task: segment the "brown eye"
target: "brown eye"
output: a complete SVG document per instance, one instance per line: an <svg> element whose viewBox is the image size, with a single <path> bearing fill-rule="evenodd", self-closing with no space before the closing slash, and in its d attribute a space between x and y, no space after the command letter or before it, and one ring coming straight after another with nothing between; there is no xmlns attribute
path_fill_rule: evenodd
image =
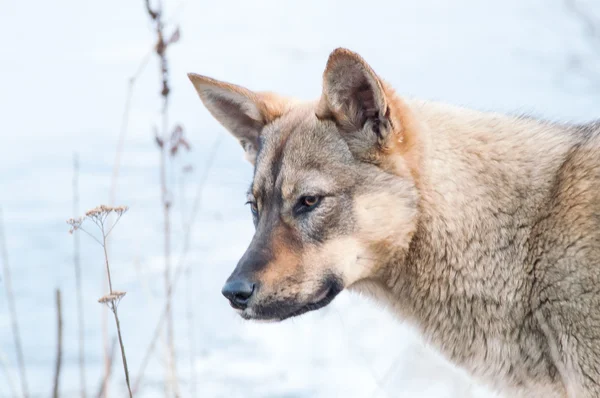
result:
<svg viewBox="0 0 600 398"><path fill-rule="evenodd" d="M304 206L309 207L315 206L318 202L318 197L314 196L305 196L307 197L303 197L302 200Z"/></svg>
<svg viewBox="0 0 600 398"><path fill-rule="evenodd" d="M317 207L321 199L321 196L308 195L310 196L304 196L299 199L297 204L295 208L295 213L299 215L311 211Z"/></svg>

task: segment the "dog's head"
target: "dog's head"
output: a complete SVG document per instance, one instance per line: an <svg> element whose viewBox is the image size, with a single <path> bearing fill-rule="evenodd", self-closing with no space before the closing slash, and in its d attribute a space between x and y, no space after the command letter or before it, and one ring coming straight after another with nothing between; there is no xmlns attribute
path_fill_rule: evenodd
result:
<svg viewBox="0 0 600 398"><path fill-rule="evenodd" d="M223 293L245 319L280 320L324 307L345 288L359 281L377 277L383 266L398 260L398 254L407 248L415 226L417 203L414 172L411 165L415 144L406 107L378 77L359 55L339 48L331 54L324 73L323 94L319 101L303 103L268 93L257 93L241 87L194 74L189 75L203 102L215 118L239 140L255 170L247 201L253 215L256 232L248 248L224 286Z"/></svg>

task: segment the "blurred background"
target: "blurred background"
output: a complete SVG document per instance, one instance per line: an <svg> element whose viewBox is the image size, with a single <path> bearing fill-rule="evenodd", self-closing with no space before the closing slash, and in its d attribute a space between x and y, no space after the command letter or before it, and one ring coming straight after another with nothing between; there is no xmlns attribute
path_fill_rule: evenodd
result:
<svg viewBox="0 0 600 398"><path fill-rule="evenodd" d="M0 116L0 231L0 397L107 397L128 396L113 315L97 300L108 293L103 248L86 234L70 235L66 220L104 203L130 207L112 233L107 246L114 290L127 291L118 308L134 397L494 397L493 393L477 385L423 344L409 325L401 324L369 300L344 292L327 308L278 325L243 322L229 307L219 290L254 234L250 211L243 203L252 172L240 148L202 106L185 73L195 72L260 90L270 90L305 99L319 97L322 73L329 53L341 45L360 53L401 95L448 102L483 110L528 114L556 121L586 121L600 116L600 3L592 0L441 0L249 1L153 0L114 0L95 2L75 0L34 1L0 0ZM170 238L170 255L165 255L165 230ZM60 324L56 299L56 289L61 292ZM97 236L99 231L89 222L86 229ZM168 230L163 216L169 214Z"/></svg>

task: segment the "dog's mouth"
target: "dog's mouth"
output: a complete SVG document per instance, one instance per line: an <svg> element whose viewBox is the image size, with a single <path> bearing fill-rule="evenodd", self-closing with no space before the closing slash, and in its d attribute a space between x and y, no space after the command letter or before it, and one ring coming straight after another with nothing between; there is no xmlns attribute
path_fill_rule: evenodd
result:
<svg viewBox="0 0 600 398"><path fill-rule="evenodd" d="M324 307L331 303L336 296L343 290L343 286L340 280L336 278L328 278L321 288L317 292L309 302L301 303L294 300L279 302L274 302L267 305L262 305L252 306L243 311L239 311L242 318L249 320L274 321L279 321L298 316L311 311L315 311Z"/></svg>
<svg viewBox="0 0 600 398"><path fill-rule="evenodd" d="M281 318L281 320L292 317L301 315L307 312L317 310L326 306L340 293L342 289L338 287L338 283L329 283L316 298L316 299L309 303L302 306L296 310L289 313L285 317Z"/></svg>

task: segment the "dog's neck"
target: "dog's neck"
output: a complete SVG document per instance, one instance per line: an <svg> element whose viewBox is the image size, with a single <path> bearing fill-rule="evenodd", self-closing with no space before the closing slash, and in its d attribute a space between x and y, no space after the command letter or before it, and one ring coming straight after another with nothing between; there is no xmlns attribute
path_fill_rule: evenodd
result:
<svg viewBox="0 0 600 398"><path fill-rule="evenodd" d="M355 284L354 288L367 293L388 307L400 318L416 326L425 338L456 363L462 364L476 373L486 373L490 341L503 334L507 319L517 320L527 310L527 244L534 218L538 215L540 205L547 196L560 161L572 145L573 136L559 127L525 119L517 119L438 105L416 102L410 105L419 120L425 121L421 125L419 180L416 184L419 194L419 216L409 249L400 249L393 257L398 261L381 266L379 275ZM545 134L544 140L539 140L538 132L556 129L557 135ZM512 275L501 286L493 275Z"/></svg>

